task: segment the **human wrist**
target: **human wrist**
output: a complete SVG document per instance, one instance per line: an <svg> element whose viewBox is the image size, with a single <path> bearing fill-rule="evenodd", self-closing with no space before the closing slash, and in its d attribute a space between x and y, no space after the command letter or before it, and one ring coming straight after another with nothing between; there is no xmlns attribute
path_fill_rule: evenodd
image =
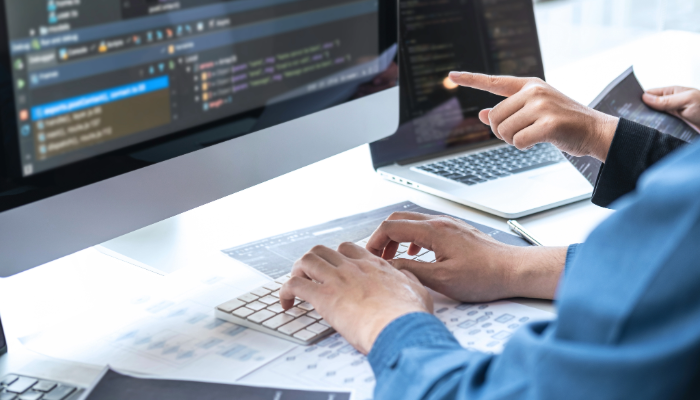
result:
<svg viewBox="0 0 700 400"><path fill-rule="evenodd" d="M509 297L522 297L553 300L555 295L558 284L565 267L567 251L567 247L527 247L514 250L511 272L508 284Z"/></svg>
<svg viewBox="0 0 700 400"><path fill-rule="evenodd" d="M596 114L596 126L594 136L593 134L594 141L591 145L590 155L602 162L605 162L619 123L619 118L608 115L594 110Z"/></svg>

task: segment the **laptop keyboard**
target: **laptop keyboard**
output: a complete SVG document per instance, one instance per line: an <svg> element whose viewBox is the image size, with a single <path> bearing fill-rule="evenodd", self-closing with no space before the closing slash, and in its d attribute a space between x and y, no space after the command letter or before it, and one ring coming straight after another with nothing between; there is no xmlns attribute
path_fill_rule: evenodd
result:
<svg viewBox="0 0 700 400"><path fill-rule="evenodd" d="M4 377L0 384L0 400L62 400L78 398L84 391L72 385L68 385L52 381L11 374Z"/></svg>
<svg viewBox="0 0 700 400"><path fill-rule="evenodd" d="M419 170L471 186L489 181L498 179L523 172L555 164L564 161L564 157L558 149L550 144L543 143L535 145L531 150L520 151L514 146L502 147L470 155L441 161L417 167Z"/></svg>
<svg viewBox="0 0 700 400"><path fill-rule="evenodd" d="M218 318L303 345L310 345L335 332L310 303L297 299L294 307L287 311L283 310L279 301L279 290L282 284L290 278L290 273L250 292L228 301L216 307L215 314ZM394 259L404 258L429 263L435 263L435 253L423 249L418 255L412 256L407 254L409 244L401 243ZM364 248L369 238L356 243Z"/></svg>

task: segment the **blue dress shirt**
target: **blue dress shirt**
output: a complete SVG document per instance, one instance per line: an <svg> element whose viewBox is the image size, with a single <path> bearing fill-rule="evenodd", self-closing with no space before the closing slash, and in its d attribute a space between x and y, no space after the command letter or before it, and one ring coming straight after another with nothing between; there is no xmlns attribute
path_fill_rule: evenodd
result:
<svg viewBox="0 0 700 400"><path fill-rule="evenodd" d="M410 314L393 321L379 336L369 356L377 380L375 399L635 399L700 399L700 143L682 149L658 162L641 177L635 191L613 204L619 211L601 224L583 244L570 248L563 277L557 295L558 317L555 321L526 325L515 333L500 355L491 355L464 349L436 317L422 313Z"/></svg>

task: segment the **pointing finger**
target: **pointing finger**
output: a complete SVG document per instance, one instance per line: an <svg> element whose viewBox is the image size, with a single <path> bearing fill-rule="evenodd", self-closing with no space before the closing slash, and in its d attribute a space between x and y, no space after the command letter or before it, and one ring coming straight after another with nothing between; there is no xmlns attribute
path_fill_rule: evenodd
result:
<svg viewBox="0 0 700 400"><path fill-rule="evenodd" d="M448 75L453 82L461 86L468 87L480 90L487 91L500 96L509 97L517 93L526 85L531 82L531 78L520 78L508 76L496 76L463 72L452 72Z"/></svg>

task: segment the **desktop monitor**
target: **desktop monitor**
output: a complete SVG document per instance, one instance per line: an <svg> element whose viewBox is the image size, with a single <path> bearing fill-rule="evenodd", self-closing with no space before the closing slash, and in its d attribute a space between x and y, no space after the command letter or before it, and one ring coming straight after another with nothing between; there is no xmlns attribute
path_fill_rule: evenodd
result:
<svg viewBox="0 0 700 400"><path fill-rule="evenodd" d="M394 134L399 118L396 0L0 0L0 120L0 276L9 276L173 216L351 148Z"/></svg>

